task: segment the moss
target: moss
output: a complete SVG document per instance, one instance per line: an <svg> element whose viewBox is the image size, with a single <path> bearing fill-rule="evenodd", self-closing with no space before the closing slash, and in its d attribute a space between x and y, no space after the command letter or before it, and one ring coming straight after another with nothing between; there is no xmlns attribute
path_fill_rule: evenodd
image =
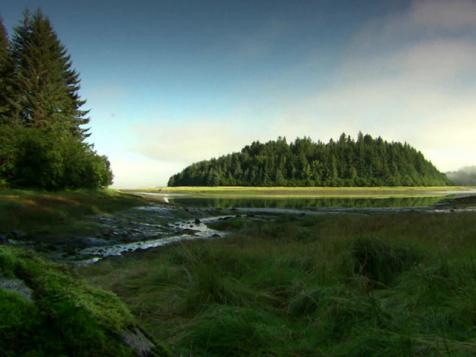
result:
<svg viewBox="0 0 476 357"><path fill-rule="evenodd" d="M134 352L122 342L121 333L137 324L127 308L116 295L91 286L77 277L72 276L65 267L45 261L29 251L0 246L0 270L2 274L11 275L24 281L33 291L34 302L29 302L16 293L0 290L0 335L0 350L7 355L31 354L40 356L67 355L73 351L76 356L102 355L107 356L131 356Z"/></svg>

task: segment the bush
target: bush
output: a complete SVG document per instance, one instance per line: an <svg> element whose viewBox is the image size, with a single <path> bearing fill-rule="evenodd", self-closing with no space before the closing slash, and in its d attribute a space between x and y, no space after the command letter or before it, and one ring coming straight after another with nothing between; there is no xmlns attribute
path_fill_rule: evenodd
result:
<svg viewBox="0 0 476 357"><path fill-rule="evenodd" d="M0 131L0 180L16 187L30 187L49 190L86 188L99 188L109 186L112 182L112 174L109 163L106 157L97 154L92 147L83 143L72 135L53 130L49 131L31 128L1 126Z"/></svg>

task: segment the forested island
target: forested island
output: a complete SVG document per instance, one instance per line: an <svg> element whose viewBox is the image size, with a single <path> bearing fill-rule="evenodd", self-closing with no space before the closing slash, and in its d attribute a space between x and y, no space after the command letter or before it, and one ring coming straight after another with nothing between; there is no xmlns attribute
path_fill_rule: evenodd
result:
<svg viewBox="0 0 476 357"><path fill-rule="evenodd" d="M450 180L418 151L407 143L392 142L359 133L356 140L345 134L341 135L337 141L331 140L327 143L312 141L310 137L298 138L289 144L285 138L280 137L276 140L265 143L255 142L245 147L239 152L192 164L169 179L168 186L327 186L331 187L344 186L437 186L451 184Z"/></svg>

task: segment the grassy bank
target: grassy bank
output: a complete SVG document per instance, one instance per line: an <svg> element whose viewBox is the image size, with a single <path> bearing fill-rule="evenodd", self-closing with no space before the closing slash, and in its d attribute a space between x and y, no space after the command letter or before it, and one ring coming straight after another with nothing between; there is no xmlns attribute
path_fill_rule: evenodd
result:
<svg viewBox="0 0 476 357"><path fill-rule="evenodd" d="M136 321L125 305L113 294L89 285L78 277L71 275L66 267L50 263L38 257L32 252L0 245L0 356L64 356L68 355L81 356L137 356L137 346L142 341L147 339L136 323ZM146 345L152 356L167 355L167 350L150 340Z"/></svg>
<svg viewBox="0 0 476 357"><path fill-rule="evenodd" d="M472 188L457 186L419 187L239 187L231 186L229 187L163 187L140 190L131 190L131 192L152 192L168 194L184 194L197 197L214 197L218 196L229 197L327 197L371 197L378 198L418 196L426 196L445 195L448 191L463 192ZM128 190L123 191L128 193Z"/></svg>
<svg viewBox="0 0 476 357"><path fill-rule="evenodd" d="M85 269L81 272L93 284L116 292L154 336L169 343L176 354L220 356L247 355L333 356L476 355L476 271L475 214L467 213L446 215L407 213L367 216L287 217L268 222L256 222L243 218L221 222L216 228L233 230L232 237L220 240L188 243L116 259L111 259Z"/></svg>
<svg viewBox="0 0 476 357"><path fill-rule="evenodd" d="M92 229L91 224L84 218L90 215L108 213L143 204L144 200L139 197L129 195L112 190L96 191L83 190L63 192L50 192L19 190L0 190L0 233L7 234L18 229L28 236L54 235L63 234L77 234L86 233Z"/></svg>

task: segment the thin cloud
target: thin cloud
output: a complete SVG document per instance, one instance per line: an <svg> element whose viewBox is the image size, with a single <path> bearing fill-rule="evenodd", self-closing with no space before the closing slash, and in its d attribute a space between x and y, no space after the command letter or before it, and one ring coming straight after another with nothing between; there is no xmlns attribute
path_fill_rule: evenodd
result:
<svg viewBox="0 0 476 357"><path fill-rule="evenodd" d="M472 1L421 1L416 1L405 11L367 24L357 32L333 70L334 75L330 84L297 98L292 95L292 77L283 72L282 83L276 82L258 97L248 103L237 103L236 108L230 108L230 114L220 118L183 118L180 124L161 119L160 124L135 128L133 132L138 137L137 152L164 169L155 172L158 184L165 184L169 176L192 162L218 156L235 151L254 140L270 140L282 135L291 140L298 136L310 136L315 139L327 140L331 137L335 138L344 131L354 135L360 130L392 140L407 141L419 149L443 171L452 170L473 164L476 156L476 142L473 137L476 132L476 60L476 38L469 35L476 31L476 3ZM255 115L244 107L259 108L260 113ZM311 58L303 60L308 69ZM289 68L290 72L299 72L300 68ZM273 102L272 97L280 99Z"/></svg>

